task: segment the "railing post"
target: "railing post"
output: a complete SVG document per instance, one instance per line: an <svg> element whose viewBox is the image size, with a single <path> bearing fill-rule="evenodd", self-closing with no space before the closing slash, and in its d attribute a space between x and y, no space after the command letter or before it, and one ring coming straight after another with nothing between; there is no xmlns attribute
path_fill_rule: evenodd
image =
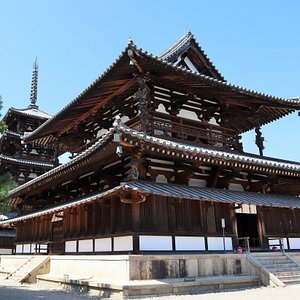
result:
<svg viewBox="0 0 300 300"><path fill-rule="evenodd" d="M246 237L247 248L247 252L250 253L250 248L249 237Z"/></svg>

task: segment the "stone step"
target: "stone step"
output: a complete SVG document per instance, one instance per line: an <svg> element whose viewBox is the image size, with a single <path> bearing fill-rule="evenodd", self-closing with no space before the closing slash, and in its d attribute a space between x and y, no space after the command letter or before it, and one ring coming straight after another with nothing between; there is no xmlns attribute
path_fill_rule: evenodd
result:
<svg viewBox="0 0 300 300"><path fill-rule="evenodd" d="M288 275L280 275L276 277L278 278L282 281L289 280L300 280L300 275L297 275L292 274Z"/></svg>
<svg viewBox="0 0 300 300"><path fill-rule="evenodd" d="M291 260L276 260L266 259L264 260L256 260L261 264L265 265L272 264L286 264L291 263Z"/></svg>
<svg viewBox="0 0 300 300"><path fill-rule="evenodd" d="M125 281L119 282L93 278L93 281L85 281L75 280L71 277L67 280L59 275L51 274L37 275L38 281L39 282L44 284L48 282L59 284L63 283L66 287L68 285L74 288L83 285L88 287L90 291L96 289L99 295L99 288L104 290L112 295L113 295L112 291L119 291L123 293L123 297L120 299L142 299L147 296L158 296L174 294L183 294L204 291L202 292L213 291L221 290L225 289L257 287L261 285L261 279L257 276L239 275L233 276L227 275L221 276L201 277L197 277L187 280L183 278L164 279L154 280L143 280Z"/></svg>
<svg viewBox="0 0 300 300"><path fill-rule="evenodd" d="M255 256L259 257L266 256L270 257L271 256L285 256L282 252L278 251L279 252L259 252L251 253L252 256Z"/></svg>
<svg viewBox="0 0 300 300"><path fill-rule="evenodd" d="M274 274L277 274L283 272L293 273L294 272L300 272L300 267L293 267L289 268L266 268L268 271Z"/></svg>
<svg viewBox="0 0 300 300"><path fill-rule="evenodd" d="M298 278L294 279L286 280L280 280L286 285L300 284L300 278L296 279Z"/></svg>
<svg viewBox="0 0 300 300"><path fill-rule="evenodd" d="M288 276L288 277L291 276L300 276L300 271L288 272L290 271L283 271L281 272L275 272L273 273L275 276L279 278L279 277Z"/></svg>
<svg viewBox="0 0 300 300"><path fill-rule="evenodd" d="M263 266L267 269L272 269L276 268L275 269L283 268L287 269L285 268L300 268L300 267L296 266L298 265L292 262L288 262L290 263L278 264L263 264Z"/></svg>

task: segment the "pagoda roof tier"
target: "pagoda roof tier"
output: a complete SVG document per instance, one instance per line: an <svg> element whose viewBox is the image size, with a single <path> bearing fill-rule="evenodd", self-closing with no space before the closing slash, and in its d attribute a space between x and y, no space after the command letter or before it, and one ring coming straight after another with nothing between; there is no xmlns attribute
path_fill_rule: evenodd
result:
<svg viewBox="0 0 300 300"><path fill-rule="evenodd" d="M266 124L300 109L300 102L299 98L288 99L275 97L237 86L215 78L192 71L186 68L179 67L159 57L154 56L138 48L131 42L111 66L85 90L54 116L25 138L25 142L35 141L40 144L50 144L76 129L83 122L89 122L98 110L105 107L108 102L114 100L115 103L121 103L127 98L133 95L138 88L138 84L135 77L137 73L144 75L155 85L163 86L185 94L194 94L200 99L211 100L218 103L225 110L227 122L225 125L241 133L255 128L259 119L259 125ZM67 150L68 146L66 142L62 149Z"/></svg>
<svg viewBox="0 0 300 300"><path fill-rule="evenodd" d="M237 152L222 151L202 146L194 146L151 136L128 127L119 120L114 122L114 126L90 147L65 164L59 166L18 187L9 193L11 197L17 197L25 194L31 191L36 191L43 188L43 185L47 186L54 182L72 179L72 174L77 170L82 170L88 164L93 166L97 160L103 161L102 155L111 155L116 147L117 143L120 143L124 148L142 147L145 152L157 154L174 159L181 159L200 162L210 165L216 165L237 168L242 170L267 174L280 175L295 177L300 177L300 163L259 156L247 153L241 154ZM122 137L120 142L113 141L113 137L116 132L121 134Z"/></svg>
<svg viewBox="0 0 300 300"><path fill-rule="evenodd" d="M50 119L53 116L41 110L36 108L32 108L28 107L29 108L23 109L9 108L3 119L4 120L9 119L7 118L11 115L23 115L23 116L36 118L46 120Z"/></svg>
<svg viewBox="0 0 300 300"><path fill-rule="evenodd" d="M21 138L22 140L23 136L23 135L16 132L12 131L8 129L6 129L3 133L1 137L2 138L6 136Z"/></svg>
<svg viewBox="0 0 300 300"><path fill-rule="evenodd" d="M22 165L29 166L27 165L40 167L47 168L53 168L54 166L54 164L44 162L36 160L32 160L21 158L16 158L9 156L5 156L7 155L0 154L0 164L2 161L11 163L13 164Z"/></svg>
<svg viewBox="0 0 300 300"><path fill-rule="evenodd" d="M119 195L123 192L128 192L132 191L137 192L146 196L151 195L155 195L165 197L172 197L180 199L185 199L203 201L207 201L227 203L244 204L272 207L291 208L300 208L300 201L299 197L280 195L246 192L233 191L214 188L206 188L196 187L174 184L167 184L144 181L132 181L122 183L118 186L106 191L96 193L92 195L86 196L61 204L21 216L6 220L0 222L0 226L3 227L8 226L14 223L49 214L63 211L63 210L82 205L95 201L104 200L108 197L115 195Z"/></svg>

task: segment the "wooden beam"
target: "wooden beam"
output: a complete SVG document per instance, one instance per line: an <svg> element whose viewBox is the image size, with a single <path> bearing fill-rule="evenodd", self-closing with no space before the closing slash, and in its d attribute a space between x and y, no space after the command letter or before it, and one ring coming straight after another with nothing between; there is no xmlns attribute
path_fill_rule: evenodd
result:
<svg viewBox="0 0 300 300"><path fill-rule="evenodd" d="M81 117L74 120L74 121L68 124L69 125L61 129L58 133L59 136L66 132L72 128L76 127L79 123L89 117L93 114L102 106L107 102L119 95L132 86L136 83L136 78L133 78L125 84L123 85L119 88L113 93L109 96L103 100L99 102L85 113L80 116Z"/></svg>

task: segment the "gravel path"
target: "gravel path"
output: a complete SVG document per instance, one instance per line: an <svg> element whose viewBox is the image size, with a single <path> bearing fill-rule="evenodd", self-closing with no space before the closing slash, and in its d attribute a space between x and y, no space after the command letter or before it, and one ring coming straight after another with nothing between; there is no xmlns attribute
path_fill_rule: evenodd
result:
<svg viewBox="0 0 300 300"><path fill-rule="evenodd" d="M296 300L300 299L300 285L296 285L292 286L288 286L280 288L265 287L253 289L239 290L228 291L204 294L169 296L159 297L143 298L143 300L222 300L261 300L259 299L268 300L280 300L284 299L289 300ZM0 279L0 300L34 300L38 299L47 300L65 300L102 299L98 297L93 297L85 295L81 295L70 292L64 292L59 288L33 284L33 285L26 284L20 285L20 284Z"/></svg>

